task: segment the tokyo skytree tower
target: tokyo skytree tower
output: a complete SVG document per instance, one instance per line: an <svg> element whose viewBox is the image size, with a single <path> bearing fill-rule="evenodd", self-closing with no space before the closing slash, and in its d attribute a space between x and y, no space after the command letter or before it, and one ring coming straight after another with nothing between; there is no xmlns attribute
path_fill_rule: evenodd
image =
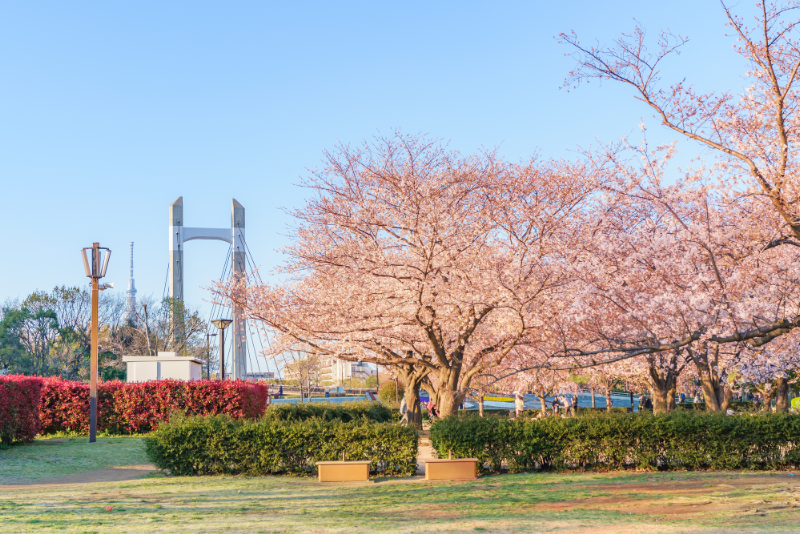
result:
<svg viewBox="0 0 800 534"><path fill-rule="evenodd" d="M130 277L126 294L126 307L125 318L126 322L136 322L136 292L133 269L133 251L134 243L130 241Z"/></svg>

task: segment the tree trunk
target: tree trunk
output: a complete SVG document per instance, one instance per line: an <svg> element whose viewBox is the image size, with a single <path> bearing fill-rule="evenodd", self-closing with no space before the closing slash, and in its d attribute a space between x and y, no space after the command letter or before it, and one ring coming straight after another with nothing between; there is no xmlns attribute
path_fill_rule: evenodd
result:
<svg viewBox="0 0 800 534"><path fill-rule="evenodd" d="M672 412L676 408L675 399L675 393L679 376L684 367L684 364L679 364L680 352L675 351L669 354L661 354L647 357L649 365L648 373L649 371L654 414L660 414Z"/></svg>
<svg viewBox="0 0 800 534"><path fill-rule="evenodd" d="M762 385L755 388L760 395L762 404L761 405L761 411L771 411L771 406L772 400L775 396L776 391L770 382Z"/></svg>
<svg viewBox="0 0 800 534"><path fill-rule="evenodd" d="M651 367L650 371L651 379L651 393L653 404L653 414L659 414L669 413L675 409L675 381L677 377L671 371L661 372Z"/></svg>
<svg viewBox="0 0 800 534"><path fill-rule="evenodd" d="M763 409L771 412L772 400L776 398L776 411L778 411L778 405L784 405L784 411L788 411L788 394L788 383L782 385L780 381L786 381L786 379L777 379L773 382L769 382L756 386L755 389L760 395L763 401ZM785 398L781 402L781 389L785 388L782 396Z"/></svg>
<svg viewBox="0 0 800 534"><path fill-rule="evenodd" d="M444 418L457 413L458 406L463 402L464 394L461 392L450 390L443 390L440 388L438 392L438 409L440 413L440 417Z"/></svg>
<svg viewBox="0 0 800 534"><path fill-rule="evenodd" d="M710 352L706 346L702 351L689 349L688 352L697 369L700 378L702 391L704 395L706 410L717 412L726 412L733 398L732 392L728 387L721 384L721 379L715 369L718 358L718 344Z"/></svg>
<svg viewBox="0 0 800 534"><path fill-rule="evenodd" d="M789 397L788 399L789 386L787 378L778 378L776 381L776 412L788 412L789 408Z"/></svg>
<svg viewBox="0 0 800 534"><path fill-rule="evenodd" d="M593 387L591 390L591 406L593 409L596 408L595 390Z"/></svg>
<svg viewBox="0 0 800 534"><path fill-rule="evenodd" d="M464 392L458 390L458 382L461 372L461 365L455 364L448 368L443 368L438 372L437 404L437 408L441 418L456 414L458 406L462 403L465 396Z"/></svg>
<svg viewBox="0 0 800 534"><path fill-rule="evenodd" d="M546 396L542 395L537 395L538 400L539 399L541 407L542 416L545 417L547 416L546 405Z"/></svg>
<svg viewBox="0 0 800 534"><path fill-rule="evenodd" d="M726 412L733 397L732 392L727 387L719 385L719 380L713 375L716 373L704 373L700 374L701 386L705 400L706 410L717 412Z"/></svg>
<svg viewBox="0 0 800 534"><path fill-rule="evenodd" d="M667 397L666 399L667 392L655 386L651 388L651 394L653 405L653 414L660 414L667 413Z"/></svg>
<svg viewBox="0 0 800 534"><path fill-rule="evenodd" d="M606 409L609 413L610 412L612 408L611 389L607 387L605 391L606 403L607 404Z"/></svg>
<svg viewBox="0 0 800 534"><path fill-rule="evenodd" d="M667 389L654 386L651 390L651 394L653 403L653 414L662 414L674 411L676 407L675 400L675 391L674 387L667 388Z"/></svg>
<svg viewBox="0 0 800 534"><path fill-rule="evenodd" d="M676 410L676 402L677 384L673 384L673 386L669 389L668 394L668 401L667 408L669 412Z"/></svg>
<svg viewBox="0 0 800 534"><path fill-rule="evenodd" d="M411 387L411 383L407 382L407 386L404 395L407 411L409 424L418 429L422 429L422 419L421 404L419 394L419 383L416 384L416 387Z"/></svg>
<svg viewBox="0 0 800 534"><path fill-rule="evenodd" d="M479 416L483 418L484 416L484 403L483 394L479 394L478 399L479 412Z"/></svg>
<svg viewBox="0 0 800 534"><path fill-rule="evenodd" d="M422 429L422 420L421 403L419 393L423 382L428 373L425 369L417 369L412 366L398 368L398 375L404 380L405 384L404 398L406 403L409 424L418 429Z"/></svg>

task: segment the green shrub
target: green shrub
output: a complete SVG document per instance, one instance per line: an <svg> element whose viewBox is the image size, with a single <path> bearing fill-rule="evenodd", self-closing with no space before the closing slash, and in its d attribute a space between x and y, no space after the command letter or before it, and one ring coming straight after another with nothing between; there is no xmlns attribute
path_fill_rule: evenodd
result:
<svg viewBox="0 0 800 534"><path fill-rule="evenodd" d="M291 421L265 418L258 420L235 420L225 415L207 416L175 417L145 439L145 450L151 462L175 475L202 475L243 474L253 476L273 474L315 474L317 461L341 460L343 452L347 460L369 460L371 471L385 475L411 475L416 471L417 433L410 427L387 423L378 423L363 419L350 421L313 419Z"/></svg>
<svg viewBox="0 0 800 534"><path fill-rule="evenodd" d="M268 407L263 417L268 420L299 421L315 418L330 421L337 420L348 422L361 419L365 419L377 422L389 422L393 420L392 409L378 402L362 401L355 401L336 404L320 402L296 404L274 404Z"/></svg>
<svg viewBox="0 0 800 534"><path fill-rule="evenodd" d="M601 470L631 468L664 470L679 469L776 469L800 466L800 416L785 414L761 414L734 416L687 411L680 411L665 415L613 413L592 413L581 417L533 419L481 418L449 418L435 422L431 429L432 444L438 455L445 458L451 449L455 457L478 457L481 473L499 472L504 461L511 472L542 470Z"/></svg>

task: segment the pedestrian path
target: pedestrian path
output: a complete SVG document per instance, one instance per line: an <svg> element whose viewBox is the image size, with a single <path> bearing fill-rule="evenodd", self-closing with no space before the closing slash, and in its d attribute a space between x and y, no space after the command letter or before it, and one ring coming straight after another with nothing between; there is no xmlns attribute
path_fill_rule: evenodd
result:
<svg viewBox="0 0 800 534"><path fill-rule="evenodd" d="M433 449L429 430L422 430L418 442L417 467L416 475L425 475L425 461L435 459L434 449Z"/></svg>

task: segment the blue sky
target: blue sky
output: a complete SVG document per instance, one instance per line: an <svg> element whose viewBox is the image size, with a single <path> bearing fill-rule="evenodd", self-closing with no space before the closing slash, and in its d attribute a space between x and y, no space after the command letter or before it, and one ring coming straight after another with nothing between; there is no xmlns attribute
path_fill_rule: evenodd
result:
<svg viewBox="0 0 800 534"><path fill-rule="evenodd" d="M168 205L183 195L186 226L229 226L231 197L247 208L247 236L255 261L265 274L279 262L289 220L279 208L302 205L305 192L294 185L337 141L357 143L396 128L448 140L452 148L466 153L494 146L510 160L526 159L536 152L546 157L574 157L574 149L636 132L640 117L647 119L654 142L674 139L623 86L595 83L570 92L558 89L574 62L553 36L574 29L584 41L607 42L639 20L653 36L665 27L692 39L681 56L670 63L663 77L670 82L686 77L701 89L741 87L744 67L725 36L724 14L716 1L655 1L469 2L444 2L4 2L0 4L0 246L0 301L56 286L86 284L78 251L96 241L114 250L107 279L123 292L128 278L128 242L136 242L136 281L140 294L162 295L167 267ZM207 310L205 287L221 272L227 243L203 241L186 244L186 301ZM685 154L696 155L696 148L682 142Z"/></svg>

